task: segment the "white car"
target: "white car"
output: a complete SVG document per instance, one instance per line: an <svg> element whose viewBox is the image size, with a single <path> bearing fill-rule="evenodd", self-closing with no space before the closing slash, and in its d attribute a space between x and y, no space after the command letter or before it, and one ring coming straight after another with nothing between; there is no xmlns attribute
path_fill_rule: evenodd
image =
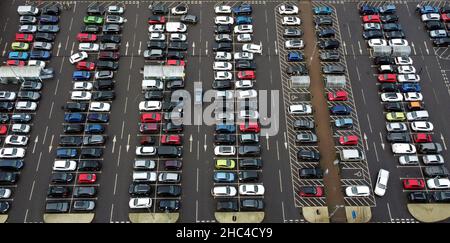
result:
<svg viewBox="0 0 450 243"><path fill-rule="evenodd" d="M398 66L397 68L397 72L400 74L415 74L416 70L415 67L414 67L410 65L405 65L407 66Z"/></svg>
<svg viewBox="0 0 450 243"><path fill-rule="evenodd" d="M129 203L129 207L132 209L138 209L151 208L152 204L152 199L147 197L143 197L145 198L130 198Z"/></svg>
<svg viewBox="0 0 450 243"><path fill-rule="evenodd" d="M224 62L220 61L218 62L214 62L213 67L214 70L222 70L227 71L232 70L233 67L231 63L229 62Z"/></svg>
<svg viewBox="0 0 450 243"><path fill-rule="evenodd" d="M231 53L227 52L216 52L215 56L215 60L218 61L228 61L233 59L233 57Z"/></svg>
<svg viewBox="0 0 450 243"><path fill-rule="evenodd" d="M141 101L139 104L139 110L142 111L157 111L161 110L162 106L162 103L159 101Z"/></svg>
<svg viewBox="0 0 450 243"><path fill-rule="evenodd" d="M53 171L75 171L77 167L77 162L73 160L55 160L53 166Z"/></svg>
<svg viewBox="0 0 450 243"><path fill-rule="evenodd" d="M20 101L15 104L15 108L16 110L31 111L35 111L37 108L37 104L36 102L28 101Z"/></svg>
<svg viewBox="0 0 450 243"><path fill-rule="evenodd" d="M401 155L398 160L400 165L417 165L419 164L419 160L418 156L414 155Z"/></svg>
<svg viewBox="0 0 450 243"><path fill-rule="evenodd" d="M253 57L253 53L245 52L236 52L238 53L234 53L234 59L237 60L253 60L254 56Z"/></svg>
<svg viewBox="0 0 450 243"><path fill-rule="evenodd" d="M105 102L91 102L89 106L89 111L98 112L109 112L110 110L111 105L109 103Z"/></svg>
<svg viewBox="0 0 450 243"><path fill-rule="evenodd" d="M163 33L153 32L155 33L150 33L149 36L149 40L154 41L152 40L157 41L164 41L166 37L165 36Z"/></svg>
<svg viewBox="0 0 450 243"><path fill-rule="evenodd" d="M93 43L80 43L78 47L79 52L80 51L91 52L95 52L99 50L99 44Z"/></svg>
<svg viewBox="0 0 450 243"><path fill-rule="evenodd" d="M383 93L380 95L383 102L399 102L403 101L403 97L401 93L398 93L390 92L388 93Z"/></svg>
<svg viewBox="0 0 450 243"><path fill-rule="evenodd" d="M241 34L237 35L237 41L240 42L248 42L252 41L252 35L250 34Z"/></svg>
<svg viewBox="0 0 450 243"><path fill-rule="evenodd" d="M255 120L259 118L259 114L258 111L248 110L242 110L238 112L239 116L239 119L251 119Z"/></svg>
<svg viewBox="0 0 450 243"><path fill-rule="evenodd" d="M292 4L283 4L278 8L279 14L291 15L292 14L298 14L299 10L298 7Z"/></svg>
<svg viewBox="0 0 450 243"><path fill-rule="evenodd" d="M264 195L265 189L263 185L259 184L241 184L239 187L239 194L242 195L246 195L255 196Z"/></svg>
<svg viewBox="0 0 450 243"><path fill-rule="evenodd" d="M383 39L370 39L368 42L369 47L382 46L387 46L387 41Z"/></svg>
<svg viewBox="0 0 450 243"><path fill-rule="evenodd" d="M370 188L367 186L349 186L345 188L346 196L351 197L365 197L370 195Z"/></svg>
<svg viewBox="0 0 450 243"><path fill-rule="evenodd" d="M444 159L442 155L424 155L422 158L423 161L425 165L429 165L431 164L435 165L439 164L443 164L445 163Z"/></svg>
<svg viewBox="0 0 450 243"><path fill-rule="evenodd" d="M438 178L428 179L427 182L427 187L430 189L446 189L450 188L450 180L447 178L442 178L436 177Z"/></svg>
<svg viewBox="0 0 450 243"><path fill-rule="evenodd" d="M395 143L391 145L392 152L395 154L415 154L416 152L416 148L413 144L405 143Z"/></svg>
<svg viewBox="0 0 450 243"><path fill-rule="evenodd" d="M124 19L123 17L111 15L107 15L105 19L105 23L110 24L123 24L125 20Z"/></svg>
<svg viewBox="0 0 450 243"><path fill-rule="evenodd" d="M123 14L124 12L124 8L116 5L112 5L107 8L107 13L110 14Z"/></svg>
<svg viewBox="0 0 450 243"><path fill-rule="evenodd" d="M298 40L289 40L285 41L285 47L288 49L300 49L304 48L304 41L300 39L296 39Z"/></svg>
<svg viewBox="0 0 450 243"><path fill-rule="evenodd" d="M379 196L384 196L387 188L387 185L389 177L389 171L382 169L380 169L378 174L377 179L375 186L374 193Z"/></svg>
<svg viewBox="0 0 450 243"><path fill-rule="evenodd" d="M429 132L433 131L434 127L434 126L431 122L423 121L413 121L415 122L411 122L411 128L413 131L420 132Z"/></svg>
<svg viewBox="0 0 450 243"><path fill-rule="evenodd" d="M92 90L93 86L94 85L90 82L80 81L82 82L74 82L73 85L73 90Z"/></svg>
<svg viewBox="0 0 450 243"><path fill-rule="evenodd" d="M422 101L423 99L423 95L421 93L415 92L406 92L408 93L403 93L404 97L404 100L407 101Z"/></svg>
<svg viewBox="0 0 450 243"><path fill-rule="evenodd" d="M31 126L27 124L13 124L11 128L11 131L17 134L28 134L31 130Z"/></svg>
<svg viewBox="0 0 450 243"><path fill-rule="evenodd" d="M224 99L229 100L233 99L234 95L233 91L229 90L224 90L226 91L216 91L215 94L215 99L221 99L219 100Z"/></svg>
<svg viewBox="0 0 450 243"><path fill-rule="evenodd" d="M92 96L91 92L83 91L73 91L71 94L71 100L90 100Z"/></svg>
<svg viewBox="0 0 450 243"><path fill-rule="evenodd" d="M12 101L16 99L16 94L15 92L5 91L0 91L0 100L5 101Z"/></svg>
<svg viewBox="0 0 450 243"><path fill-rule="evenodd" d="M231 6L225 5L218 5L220 6L215 6L215 8L214 9L216 14L227 14L231 13Z"/></svg>
<svg viewBox="0 0 450 243"><path fill-rule="evenodd" d="M439 21L440 19L440 15L436 13L428 13L430 14L425 14L421 15L421 18L422 22L435 21Z"/></svg>
<svg viewBox="0 0 450 243"><path fill-rule="evenodd" d="M235 82L235 88L238 89L248 89L253 87L253 82L250 80L239 80Z"/></svg>
<svg viewBox="0 0 450 243"><path fill-rule="evenodd" d="M187 5L178 5L180 6L173 7L171 10L171 14L174 15L182 15L187 14L188 10L188 9Z"/></svg>
<svg viewBox="0 0 450 243"><path fill-rule="evenodd" d="M283 17L282 21L282 25L286 25L293 26L300 25L301 23L301 22L300 18L299 18L295 16L287 16Z"/></svg>
<svg viewBox="0 0 450 243"><path fill-rule="evenodd" d="M253 26L251 25L246 24L248 25L243 24L245 25L238 25L234 27L234 32L235 34L248 33L253 33Z"/></svg>
<svg viewBox="0 0 450 243"><path fill-rule="evenodd" d="M364 25L363 23L363 28L365 31L372 30L381 30L381 25L378 23L365 23Z"/></svg>
<svg viewBox="0 0 450 243"><path fill-rule="evenodd" d="M231 72L225 71L219 71L214 73L214 79L217 80L231 80L233 76Z"/></svg>
<svg viewBox="0 0 450 243"><path fill-rule="evenodd" d="M392 123L388 123L386 124L386 128L388 132L400 132L407 131L407 127L406 123L394 122Z"/></svg>
<svg viewBox="0 0 450 243"><path fill-rule="evenodd" d="M294 115L303 115L312 114L312 109L311 105L303 104L299 104L295 105L290 105L288 109L289 114Z"/></svg>
<svg viewBox="0 0 450 243"><path fill-rule="evenodd" d="M213 197L232 197L236 196L237 192L236 188L233 186L216 186L211 189L211 193Z"/></svg>
<svg viewBox="0 0 450 243"><path fill-rule="evenodd" d="M69 58L69 62L72 64L76 64L75 63L79 62L88 58L88 54L86 52L82 51L83 52L75 53ZM83 44L82 42L81 44Z"/></svg>
<svg viewBox="0 0 450 243"><path fill-rule="evenodd" d="M429 118L429 114L427 110L419 110L417 111L407 112L406 115L407 120L410 121L421 121L425 120Z"/></svg>
<svg viewBox="0 0 450 243"><path fill-rule="evenodd" d="M236 148L233 146L227 146L223 145L221 146L217 146L214 148L214 152L216 156L232 156L236 154Z"/></svg>
<svg viewBox="0 0 450 243"><path fill-rule="evenodd" d="M432 38L443 38L447 37L447 31L444 29L439 29L437 30L433 30L429 32L429 36Z"/></svg>
<svg viewBox="0 0 450 243"><path fill-rule="evenodd" d="M236 95L237 99L241 100L244 99L253 99L257 98L257 91L252 89L253 90L240 90L236 91Z"/></svg>
<svg viewBox="0 0 450 243"><path fill-rule="evenodd" d="M37 26L35 25L21 25L18 32L23 33L33 33L37 31Z"/></svg>
<svg viewBox="0 0 450 243"><path fill-rule="evenodd" d="M391 41L390 39L388 43L389 45L390 46L407 46L409 45L407 40L403 39L391 39Z"/></svg>
<svg viewBox="0 0 450 243"><path fill-rule="evenodd" d="M138 156L142 156L155 155L156 153L156 148L152 146L137 146L135 152L136 155Z"/></svg>
<svg viewBox="0 0 450 243"><path fill-rule="evenodd" d="M10 198L11 194L12 190L11 192L11 189L7 188L0 188L0 199L6 199Z"/></svg>
<svg viewBox="0 0 450 243"><path fill-rule="evenodd" d="M234 19L232 17L228 16L216 16L215 19L215 24L218 25L233 25L234 23Z"/></svg>
<svg viewBox="0 0 450 243"><path fill-rule="evenodd" d="M165 25L161 24L154 24L152 25L151 25L148 27L148 31L152 33L154 32L161 33L165 31Z"/></svg>
<svg viewBox="0 0 450 243"><path fill-rule="evenodd" d="M420 76L415 74L400 74L402 75L397 75L397 81L400 82L419 82L420 80Z"/></svg>
<svg viewBox="0 0 450 243"><path fill-rule="evenodd" d="M179 33L171 33L169 38L171 42L172 41L176 41L183 42L187 40L187 36L185 34Z"/></svg>
<svg viewBox="0 0 450 243"><path fill-rule="evenodd" d="M0 158L5 158L9 159L16 158L23 158L25 155L25 149L23 148L1 148L0 151Z"/></svg>
<svg viewBox="0 0 450 243"><path fill-rule="evenodd" d="M8 145L25 146L26 146L28 142L28 138L27 136L19 135L8 135L5 140L5 144Z"/></svg>
<svg viewBox="0 0 450 243"><path fill-rule="evenodd" d="M242 51L244 52L255 53L262 54L262 45L252 44L244 44L242 47Z"/></svg>
<svg viewBox="0 0 450 243"><path fill-rule="evenodd" d="M27 64L27 66L38 66L42 68L43 70L46 66L46 65L45 61L35 60L29 60Z"/></svg>
<svg viewBox="0 0 450 243"><path fill-rule="evenodd" d="M413 64L413 60L409 57L396 57L394 60L396 65L411 65Z"/></svg>

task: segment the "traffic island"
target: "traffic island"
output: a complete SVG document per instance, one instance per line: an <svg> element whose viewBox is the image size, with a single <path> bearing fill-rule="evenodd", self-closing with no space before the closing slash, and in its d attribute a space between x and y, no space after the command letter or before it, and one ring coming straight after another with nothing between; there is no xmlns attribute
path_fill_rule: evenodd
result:
<svg viewBox="0 0 450 243"><path fill-rule="evenodd" d="M179 217L179 213L129 213L129 218L132 223L175 223L178 221Z"/></svg>
<svg viewBox="0 0 450 243"><path fill-rule="evenodd" d="M345 209L347 221L349 223L368 223L370 220L372 216L370 207L366 207L362 206L360 207L356 207L346 206Z"/></svg>
<svg viewBox="0 0 450 243"><path fill-rule="evenodd" d="M215 218L217 222L222 223L260 223L264 220L265 214L264 212L215 212Z"/></svg>
<svg viewBox="0 0 450 243"><path fill-rule="evenodd" d="M450 218L450 204L407 204L407 207L409 212L413 217L419 221L429 223L442 221L447 219Z"/></svg>
<svg viewBox="0 0 450 243"><path fill-rule="evenodd" d="M5 223L8 218L8 215L0 215L0 223Z"/></svg>
<svg viewBox="0 0 450 243"><path fill-rule="evenodd" d="M45 223L91 223L94 218L95 214L93 213L88 213L84 214L44 214L43 219Z"/></svg>
<svg viewBox="0 0 450 243"><path fill-rule="evenodd" d="M328 207L303 207L302 210L303 216L307 222L308 221L310 223L330 223L330 219L328 209Z"/></svg>

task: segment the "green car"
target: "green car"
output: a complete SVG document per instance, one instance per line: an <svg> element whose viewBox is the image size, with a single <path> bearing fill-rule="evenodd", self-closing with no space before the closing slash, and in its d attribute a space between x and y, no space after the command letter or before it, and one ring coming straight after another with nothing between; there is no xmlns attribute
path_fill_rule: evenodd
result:
<svg viewBox="0 0 450 243"><path fill-rule="evenodd" d="M18 42L14 42L11 44L11 48L15 51L25 51L29 49L29 44L27 43Z"/></svg>
<svg viewBox="0 0 450 243"><path fill-rule="evenodd" d="M84 18L84 23L87 24L97 24L99 25L103 24L103 17L95 16L87 16L85 17Z"/></svg>

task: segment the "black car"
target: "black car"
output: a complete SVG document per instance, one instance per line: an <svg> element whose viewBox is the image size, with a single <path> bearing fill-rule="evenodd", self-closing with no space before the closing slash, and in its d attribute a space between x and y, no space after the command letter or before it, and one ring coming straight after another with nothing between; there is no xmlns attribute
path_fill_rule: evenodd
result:
<svg viewBox="0 0 450 243"><path fill-rule="evenodd" d="M14 103L12 102L0 102L0 111L7 112L12 111L14 108Z"/></svg>
<svg viewBox="0 0 450 243"><path fill-rule="evenodd" d="M165 15L167 14L169 10L168 9L164 4L160 3L161 4L156 4L152 6L152 11L153 15Z"/></svg>
<svg viewBox="0 0 450 243"><path fill-rule="evenodd" d="M223 200L217 201L216 210L222 212L236 212L239 210L238 205L238 201L235 199L230 199L226 200Z"/></svg>
<svg viewBox="0 0 450 243"><path fill-rule="evenodd" d="M74 178L74 175L71 173L60 172L52 174L51 179L51 183L58 184L66 184L72 182Z"/></svg>
<svg viewBox="0 0 450 243"><path fill-rule="evenodd" d="M260 159L242 159L240 160L239 161L239 169L242 170L258 170L262 168L263 164L262 160Z"/></svg>
<svg viewBox="0 0 450 243"><path fill-rule="evenodd" d="M320 40L319 43L319 48L324 49L335 49L339 48L340 44L338 40L336 39L329 39L325 40Z"/></svg>
<svg viewBox="0 0 450 243"><path fill-rule="evenodd" d="M99 50L102 51L118 51L120 48L120 44L112 43L101 43L99 46Z"/></svg>
<svg viewBox="0 0 450 243"><path fill-rule="evenodd" d="M95 90L110 90L114 89L114 81L112 80L97 80L95 81L93 86Z"/></svg>
<svg viewBox="0 0 450 243"><path fill-rule="evenodd" d="M438 38L433 40L433 45L435 46L442 47L446 47L450 45L450 38Z"/></svg>
<svg viewBox="0 0 450 243"><path fill-rule="evenodd" d="M6 114L2 113L1 115L0 113L0 123L5 124L3 123L8 123L10 119L8 114Z"/></svg>
<svg viewBox="0 0 450 243"><path fill-rule="evenodd" d="M345 72L345 66L337 65L324 65L322 68L322 72L325 74L344 74Z"/></svg>
<svg viewBox="0 0 450 243"><path fill-rule="evenodd" d="M35 41L52 42L54 41L55 37L55 35L50 33L46 33L38 32L35 34Z"/></svg>
<svg viewBox="0 0 450 243"><path fill-rule="evenodd" d="M178 200L160 200L159 203L158 208L160 211L167 212L175 212L179 210L180 206L180 201Z"/></svg>
<svg viewBox="0 0 450 243"><path fill-rule="evenodd" d="M83 26L81 30L82 33L95 33L95 34L100 32L101 31L101 27L96 25L85 25L87 26Z"/></svg>
<svg viewBox="0 0 450 243"><path fill-rule="evenodd" d="M119 34L121 32L121 28L120 25L114 24L105 24L107 25L103 25L102 29L103 33L108 34Z"/></svg>
<svg viewBox="0 0 450 243"><path fill-rule="evenodd" d="M235 62L235 69L238 70L255 70L256 68L256 63L252 61L246 60L239 60Z"/></svg>
<svg viewBox="0 0 450 243"><path fill-rule="evenodd" d="M394 39L405 38L405 35L403 31L392 31L388 32L385 32L385 35L386 39ZM378 37L381 38L383 37Z"/></svg>
<svg viewBox="0 0 450 243"><path fill-rule="evenodd" d="M389 65L394 63L394 62L393 58L392 58L388 56L378 56L380 57L375 57L374 60L374 64L377 65Z"/></svg>
<svg viewBox="0 0 450 243"><path fill-rule="evenodd" d="M228 25L219 25L215 27L215 34L230 34L232 31L230 26Z"/></svg>
<svg viewBox="0 0 450 243"><path fill-rule="evenodd" d="M166 82L166 88L170 90L173 90L180 89L184 88L185 85L183 80L182 79L178 79L176 80L171 80Z"/></svg>
<svg viewBox="0 0 450 243"><path fill-rule="evenodd" d="M147 44L147 48L150 49L165 49L166 47L166 42L164 41L148 41Z"/></svg>
<svg viewBox="0 0 450 243"><path fill-rule="evenodd" d="M322 169L318 167L313 167L315 168L303 168L299 170L299 177L302 179L319 179L323 178L323 173Z"/></svg>
<svg viewBox="0 0 450 243"><path fill-rule="evenodd" d="M15 184L18 178L18 174L10 172L0 172L0 185L11 184Z"/></svg>
<svg viewBox="0 0 450 243"><path fill-rule="evenodd" d="M448 169L444 166L441 165L437 166L428 166L424 167L423 171L425 176L430 177L447 177L450 175Z"/></svg>
<svg viewBox="0 0 450 243"><path fill-rule="evenodd" d="M302 149L297 152L297 158L300 160L308 161L317 162L320 160L320 153L315 151Z"/></svg>
<svg viewBox="0 0 450 243"><path fill-rule="evenodd" d="M435 21L429 21L425 23L425 28L428 30L432 30L445 29L445 25L441 22L437 20Z"/></svg>
<svg viewBox="0 0 450 243"><path fill-rule="evenodd" d="M397 85L393 83L383 83L379 85L379 91L382 92L397 92L399 90Z"/></svg>
<svg viewBox="0 0 450 243"><path fill-rule="evenodd" d="M168 46L169 51L170 50L185 51L188 49L188 44L185 42L170 42Z"/></svg>
<svg viewBox="0 0 450 243"><path fill-rule="evenodd" d="M100 37L100 42L103 43L114 43L118 44L121 43L121 36L119 35L104 35Z"/></svg>
<svg viewBox="0 0 450 243"><path fill-rule="evenodd" d="M382 25L383 27L383 31L401 31L402 29L401 25L396 23L387 23Z"/></svg>
<svg viewBox="0 0 450 243"><path fill-rule="evenodd" d="M120 54L119 52L109 51L101 51L99 54L98 59L101 60L112 61L116 61L120 59Z"/></svg>
<svg viewBox="0 0 450 243"><path fill-rule="evenodd" d="M159 185L157 188L156 195L160 197L177 197L181 195L182 190L181 186L177 185Z"/></svg>
<svg viewBox="0 0 450 243"><path fill-rule="evenodd" d="M168 59L172 59L181 60L185 58L185 56L182 52L176 51L168 51L167 53L167 57Z"/></svg>
<svg viewBox="0 0 450 243"><path fill-rule="evenodd" d="M66 186L50 186L47 193L47 197L56 198L65 198L70 196L71 192L71 188Z"/></svg>
<svg viewBox="0 0 450 243"><path fill-rule="evenodd" d="M418 144L418 153L429 154L437 154L441 152L442 152L442 147L440 143L420 143L422 144Z"/></svg>
<svg viewBox="0 0 450 243"><path fill-rule="evenodd" d="M389 132L386 136L387 141L393 143L410 143L411 141L411 139L409 133L403 132L394 132L396 133Z"/></svg>
<svg viewBox="0 0 450 243"><path fill-rule="evenodd" d="M301 37L303 35L303 31L301 29L293 28L288 28L284 29L284 31L283 36L288 38L291 37Z"/></svg>
<svg viewBox="0 0 450 243"><path fill-rule="evenodd" d="M314 129L315 126L314 121L306 120L295 120L293 124L294 129Z"/></svg>
<svg viewBox="0 0 450 243"><path fill-rule="evenodd" d="M181 101L176 102L174 101L164 101L163 103L162 101L161 110L164 111L171 111L175 109L173 108L177 108L177 111L181 112L182 110L181 105L182 107L184 103Z"/></svg>
<svg viewBox="0 0 450 243"><path fill-rule="evenodd" d="M261 150L260 146L248 145L244 145L246 146L240 146L238 150L238 154L241 156L259 156L261 152Z"/></svg>
<svg viewBox="0 0 450 243"><path fill-rule="evenodd" d="M78 201L74 201L72 209L74 211L85 212L89 211L93 211L95 207L95 201L91 200L76 200Z"/></svg>
<svg viewBox="0 0 450 243"><path fill-rule="evenodd" d="M63 106L62 105L62 109L66 111L73 112L83 112L87 111L89 105L87 104L89 103L74 102L70 102Z"/></svg>
<svg viewBox="0 0 450 243"><path fill-rule="evenodd" d="M63 128L63 132L67 134L71 134L82 133L84 129L84 125L78 124L72 124L68 125L64 125Z"/></svg>
<svg viewBox="0 0 450 243"><path fill-rule="evenodd" d="M404 109L401 103L397 102L388 102L390 103L385 103L384 105L384 109L389 112L400 112L404 111Z"/></svg>
<svg viewBox="0 0 450 243"><path fill-rule="evenodd" d="M238 177L240 182L257 182L259 179L259 173L256 171L239 171L238 173Z"/></svg>
<svg viewBox="0 0 450 243"><path fill-rule="evenodd" d="M331 17L325 16L327 17L319 17L315 18L314 23L315 21L316 26L332 26L333 24L333 19Z"/></svg>
<svg viewBox="0 0 450 243"><path fill-rule="evenodd" d="M101 148L82 148L80 153L82 158L98 158L102 157L103 153L103 149Z"/></svg>
<svg viewBox="0 0 450 243"><path fill-rule="evenodd" d="M39 100L41 96L39 92L27 91L19 91L17 94L17 98L20 100L26 100L35 101Z"/></svg>
<svg viewBox="0 0 450 243"><path fill-rule="evenodd" d="M21 170L24 164L24 161L19 159L6 159L4 160L0 160L0 170L5 171L17 171Z"/></svg>
<svg viewBox="0 0 450 243"><path fill-rule="evenodd" d="M108 61L97 61L96 66L98 71L99 70L107 70L114 71L118 69L119 65L119 63L118 62Z"/></svg>
<svg viewBox="0 0 450 243"><path fill-rule="evenodd" d="M171 122L163 124L162 129L164 133L178 133L183 131L183 125L181 124L175 124Z"/></svg>
<svg viewBox="0 0 450 243"><path fill-rule="evenodd" d="M180 21L181 22L187 24L196 24L198 20L196 16L194 15L189 14L181 16Z"/></svg>
<svg viewBox="0 0 450 243"><path fill-rule="evenodd" d="M236 142L236 135L234 134L217 134L214 136L214 140L216 144L225 144L229 145L230 144L235 144Z"/></svg>
<svg viewBox="0 0 450 243"><path fill-rule="evenodd" d="M242 211L260 211L264 209L264 203L262 199L243 199L242 201L241 199L240 207Z"/></svg>
<svg viewBox="0 0 450 243"><path fill-rule="evenodd" d="M50 213L64 213L68 212L70 206L68 202L47 202L45 212Z"/></svg>
<svg viewBox="0 0 450 243"><path fill-rule="evenodd" d="M87 12L88 15L104 15L105 11L104 8L103 8L99 6L94 6L96 5L88 7Z"/></svg>
<svg viewBox="0 0 450 243"><path fill-rule="evenodd" d="M28 123L32 121L33 116L30 114L16 113L11 116L11 121L14 123Z"/></svg>
<svg viewBox="0 0 450 243"><path fill-rule="evenodd" d="M81 171L99 171L102 167L102 165L100 161L96 160L80 160L77 166L78 170Z"/></svg>
<svg viewBox="0 0 450 243"><path fill-rule="evenodd" d="M363 38L366 39L383 38L383 32L379 30L371 30L367 31L364 31L363 34Z"/></svg>
<svg viewBox="0 0 450 243"><path fill-rule="evenodd" d="M440 10L440 12L441 14L446 13L450 13L450 5L449 4L445 4L447 5L442 6Z"/></svg>
<svg viewBox="0 0 450 243"><path fill-rule="evenodd" d="M144 94L144 99L147 100L162 100L164 98L164 94L163 91L146 91Z"/></svg>
<svg viewBox="0 0 450 243"><path fill-rule="evenodd" d="M80 136L61 136L60 138L59 145L62 146L81 146L83 142L83 138Z"/></svg>
<svg viewBox="0 0 450 243"><path fill-rule="evenodd" d="M432 197L435 202L439 203L450 202L450 191L442 191L440 192L433 192Z"/></svg>
<svg viewBox="0 0 450 243"><path fill-rule="evenodd" d="M99 92L95 92L92 96L92 99L96 101L110 101L115 99L115 92L113 91L97 91Z"/></svg>
<svg viewBox="0 0 450 243"><path fill-rule="evenodd" d="M303 75L308 74L308 70L306 66L304 65L298 65L294 66L290 66L286 68L286 73L289 75Z"/></svg>
<svg viewBox="0 0 450 243"><path fill-rule="evenodd" d="M96 196L97 195L97 191L96 187L92 186L78 186L77 188L76 186L73 192L73 197L78 198L91 198Z"/></svg>
<svg viewBox="0 0 450 243"><path fill-rule="evenodd" d="M333 37L335 36L335 32L334 29L328 28L324 28L326 29L323 29L319 31L317 31L317 37L322 38L328 38Z"/></svg>
<svg viewBox="0 0 450 243"><path fill-rule="evenodd" d="M58 6L57 5L53 5L51 6L45 7L42 9L42 13L41 14L45 15L49 15L58 16L60 14L60 10Z"/></svg>
<svg viewBox="0 0 450 243"><path fill-rule="evenodd" d="M213 80L212 87L214 89L220 90L224 90L227 89L225 90L231 89L232 85L232 82L229 80L215 80L214 82Z"/></svg>
<svg viewBox="0 0 450 243"><path fill-rule="evenodd" d="M397 15L393 14L389 15L384 15L380 16L380 19L382 23L390 23L397 22L399 18L398 17Z"/></svg>
<svg viewBox="0 0 450 243"><path fill-rule="evenodd" d="M340 60L340 56L339 52L335 51L328 51L326 52L322 52L320 55L320 59L321 61L330 62L336 62Z"/></svg>
<svg viewBox="0 0 450 243"><path fill-rule="evenodd" d="M182 161L180 160L168 160L164 161L164 169L167 170L181 170L182 166Z"/></svg>
<svg viewBox="0 0 450 243"><path fill-rule="evenodd" d="M232 41L232 36L228 34L219 34L215 36L215 41L220 43L221 42L232 42L233 40Z"/></svg>
<svg viewBox="0 0 450 243"><path fill-rule="evenodd" d="M233 49L233 44L231 43L226 42L222 42L220 43L215 43L212 48L214 52L215 51L220 51L231 52Z"/></svg>
<svg viewBox="0 0 450 243"><path fill-rule="evenodd" d="M417 191L415 192L411 192L408 194L408 198L409 202L420 203L426 203L430 201L430 199L427 193L422 191Z"/></svg>

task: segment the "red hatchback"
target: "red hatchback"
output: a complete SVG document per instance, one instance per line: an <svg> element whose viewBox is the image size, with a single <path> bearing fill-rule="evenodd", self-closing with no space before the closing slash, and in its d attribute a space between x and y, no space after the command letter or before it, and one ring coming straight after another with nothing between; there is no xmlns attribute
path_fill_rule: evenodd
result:
<svg viewBox="0 0 450 243"><path fill-rule="evenodd" d="M450 13L445 13L441 14L441 20L444 22L450 22Z"/></svg>
<svg viewBox="0 0 450 243"><path fill-rule="evenodd" d="M145 113L141 114L141 122L144 123L157 123L161 122L161 115L160 113L156 113L153 112L149 113Z"/></svg>
<svg viewBox="0 0 450 243"><path fill-rule="evenodd" d="M30 34L16 33L15 37L15 41L18 42L33 42L34 36Z"/></svg>
<svg viewBox="0 0 450 243"><path fill-rule="evenodd" d="M239 71L237 74L238 79L254 79L256 78L255 73L254 71Z"/></svg>
<svg viewBox="0 0 450 243"><path fill-rule="evenodd" d="M397 75L395 74L381 74L379 75L378 76L378 81L381 82L397 82Z"/></svg>
<svg viewBox="0 0 450 243"><path fill-rule="evenodd" d="M7 133L8 127L5 125L0 125L0 135L6 135Z"/></svg>
<svg viewBox="0 0 450 243"><path fill-rule="evenodd" d="M162 135L161 138L161 144L176 145L180 145L181 143L181 136L177 135Z"/></svg>
<svg viewBox="0 0 450 243"><path fill-rule="evenodd" d="M350 135L348 136L340 136L339 141L340 144L343 145L357 145L358 143L358 136L354 135Z"/></svg>
<svg viewBox="0 0 450 243"><path fill-rule="evenodd" d="M299 195L302 197L322 197L324 193L323 187L319 186L306 186L300 188Z"/></svg>
<svg viewBox="0 0 450 243"><path fill-rule="evenodd" d="M149 17L148 18L148 24L164 24L166 21L165 16L160 16L154 15Z"/></svg>
<svg viewBox="0 0 450 243"><path fill-rule="evenodd" d="M403 181L403 185L404 189L423 189L425 188L425 184L423 179L404 179Z"/></svg>
<svg viewBox="0 0 450 243"><path fill-rule="evenodd" d="M340 90L339 91L333 92L328 92L327 96L329 101L346 101L348 98L348 93L346 91Z"/></svg>
<svg viewBox="0 0 450 243"><path fill-rule="evenodd" d="M241 132L246 132L259 133L260 131L260 127L258 123L254 122L249 122L247 123L241 123L239 126L240 133Z"/></svg>
<svg viewBox="0 0 450 243"><path fill-rule="evenodd" d="M81 61L76 64L76 68L79 70L87 71L91 71L95 69L95 63L91 62Z"/></svg>
<svg viewBox="0 0 450 243"><path fill-rule="evenodd" d="M413 136L415 144L416 143L427 143L432 142L432 135L430 134L422 133L418 133Z"/></svg>
<svg viewBox="0 0 450 243"><path fill-rule="evenodd" d="M90 184L95 183L97 178L96 175L97 174L87 173L81 173L83 174L79 174L78 179L78 183L81 184Z"/></svg>
<svg viewBox="0 0 450 243"><path fill-rule="evenodd" d="M183 60L167 60L166 65L175 66L185 66L185 61Z"/></svg>
<svg viewBox="0 0 450 243"><path fill-rule="evenodd" d="M16 60L7 60L6 63L8 66L25 66L25 62L24 61Z"/></svg>
<svg viewBox="0 0 450 243"><path fill-rule="evenodd" d="M367 16L363 16L363 22L366 23L379 23L381 22L380 17L379 15L365 15Z"/></svg>
<svg viewBox="0 0 450 243"><path fill-rule="evenodd" d="M79 42L95 42L97 39L97 35L93 34L84 33L80 33L76 35L78 36L76 37Z"/></svg>

